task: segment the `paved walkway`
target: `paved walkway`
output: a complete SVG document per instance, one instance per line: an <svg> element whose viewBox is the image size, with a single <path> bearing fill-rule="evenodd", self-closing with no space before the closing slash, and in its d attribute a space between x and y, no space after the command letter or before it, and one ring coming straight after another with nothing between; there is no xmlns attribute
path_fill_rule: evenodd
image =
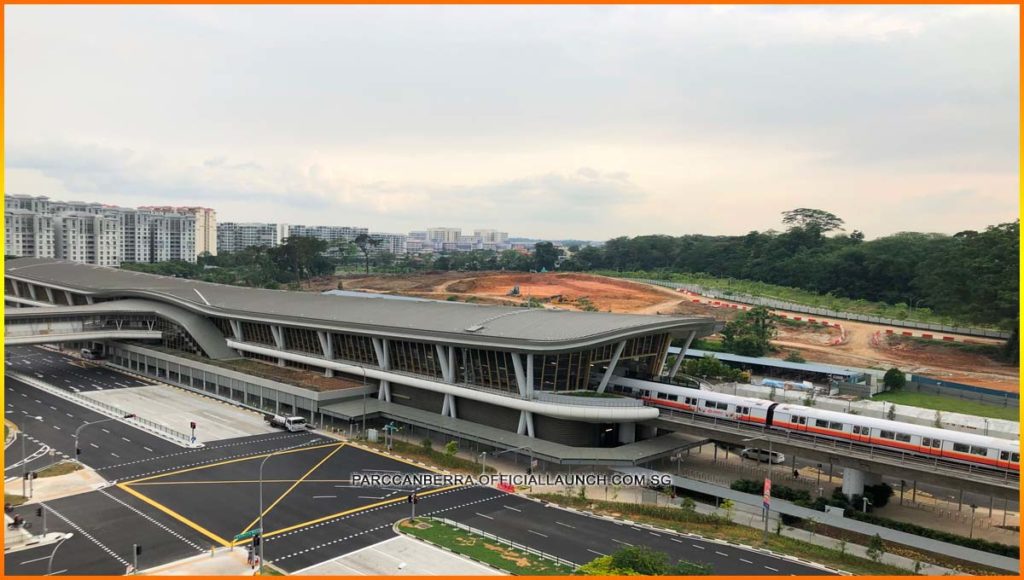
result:
<svg viewBox="0 0 1024 580"><path fill-rule="evenodd" d="M247 564L247 554L245 549L239 547L232 550L224 547L218 550L165 565L140 571L141 575L202 576L240 575L246 576L255 574L255 570Z"/></svg>
<svg viewBox="0 0 1024 580"><path fill-rule="evenodd" d="M399 536L300 571L295 575L324 575L331 576L364 575L392 576L397 575L451 575L468 576L501 575L499 571L484 565L405 536Z"/></svg>

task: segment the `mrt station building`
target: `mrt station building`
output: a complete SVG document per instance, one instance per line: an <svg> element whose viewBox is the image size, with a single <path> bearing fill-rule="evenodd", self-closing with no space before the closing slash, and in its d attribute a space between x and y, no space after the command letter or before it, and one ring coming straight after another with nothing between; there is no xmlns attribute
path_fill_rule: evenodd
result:
<svg viewBox="0 0 1024 580"><path fill-rule="evenodd" d="M685 343L716 331L715 320L705 317L632 315L483 305L431 300L388 299L237 287L40 258L21 258L5 263L6 344L55 343L103 348L108 364L264 412L305 415L313 424L350 430L362 422L399 424L410 431L468 440L479 450L512 450L555 463L638 464L680 449L680 437L643 424L658 417L658 409L611 392L616 377L663 381L670 344L677 338Z"/></svg>

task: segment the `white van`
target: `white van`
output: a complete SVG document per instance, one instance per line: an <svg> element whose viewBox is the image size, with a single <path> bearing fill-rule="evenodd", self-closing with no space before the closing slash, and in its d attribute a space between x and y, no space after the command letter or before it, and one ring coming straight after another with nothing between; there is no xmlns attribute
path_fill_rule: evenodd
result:
<svg viewBox="0 0 1024 580"><path fill-rule="evenodd" d="M761 462L769 462L775 464L782 464L785 460L785 455L781 453L772 451L772 452L763 449L753 448L745 448L740 453L741 456L748 459L752 459Z"/></svg>

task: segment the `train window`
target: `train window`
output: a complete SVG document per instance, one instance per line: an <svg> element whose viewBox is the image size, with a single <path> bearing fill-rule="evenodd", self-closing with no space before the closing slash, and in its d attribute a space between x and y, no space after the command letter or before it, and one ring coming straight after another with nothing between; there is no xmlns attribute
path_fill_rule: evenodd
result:
<svg viewBox="0 0 1024 580"><path fill-rule="evenodd" d="M922 446L927 447L931 447L932 445L932 439L927 437L923 437L925 438L922 438Z"/></svg>
<svg viewBox="0 0 1024 580"><path fill-rule="evenodd" d="M656 395L658 399L667 399L667 395L664 393L660 392Z"/></svg>
<svg viewBox="0 0 1024 580"><path fill-rule="evenodd" d="M1009 461L1010 453L1005 451L1001 451L1000 454L1000 460L1005 461Z"/></svg>
<svg viewBox="0 0 1024 580"><path fill-rule="evenodd" d="M862 434L866 435L868 434L868 430L867 428L863 428L863 433L862 431L862 427L858 425L854 425L851 431L855 434Z"/></svg>
<svg viewBox="0 0 1024 580"><path fill-rule="evenodd" d="M830 429L835 430L841 431L842 430L844 425L842 423L834 422L830 422L829 427Z"/></svg>
<svg viewBox="0 0 1024 580"><path fill-rule="evenodd" d="M988 452L987 448L971 446L969 451L973 454L981 456L986 456Z"/></svg>
<svg viewBox="0 0 1024 580"><path fill-rule="evenodd" d="M791 422L803 425L807 424L806 423L806 418L801 416L793 416L791 420Z"/></svg>
<svg viewBox="0 0 1024 580"><path fill-rule="evenodd" d="M692 397L687 397L686 396L685 401L686 404L695 405L697 404L697 399Z"/></svg>
<svg viewBox="0 0 1024 580"><path fill-rule="evenodd" d="M817 420L816 421L816 426L819 427L828 428L830 423L826 420L819 419Z"/></svg>
<svg viewBox="0 0 1024 580"><path fill-rule="evenodd" d="M678 396L676 395L668 395L668 400L673 401L678 401Z"/></svg>
<svg viewBox="0 0 1024 580"><path fill-rule="evenodd" d="M967 445L959 443L953 443L953 450L957 452L966 453L970 452L970 447Z"/></svg>
<svg viewBox="0 0 1024 580"><path fill-rule="evenodd" d="M715 402L708 400L704 401L704 407L714 408L715 406Z"/></svg>
<svg viewBox="0 0 1024 580"><path fill-rule="evenodd" d="M750 413L750 408L748 407L743 407L741 406L736 409L737 414L745 415L749 415Z"/></svg>
<svg viewBox="0 0 1024 580"><path fill-rule="evenodd" d="M1019 463L1019 453L1012 453L1011 456L1011 461L1015 463Z"/></svg>
<svg viewBox="0 0 1024 580"><path fill-rule="evenodd" d="M941 445L941 440L938 439L924 438L921 444L926 447L939 448Z"/></svg>
<svg viewBox="0 0 1024 580"><path fill-rule="evenodd" d="M896 434L895 439L898 441L905 442L909 443L911 441L911 437L909 434L897 433Z"/></svg>
<svg viewBox="0 0 1024 580"><path fill-rule="evenodd" d="M888 431L882 430L879 435L881 438L890 439L895 439L895 433L891 431Z"/></svg>

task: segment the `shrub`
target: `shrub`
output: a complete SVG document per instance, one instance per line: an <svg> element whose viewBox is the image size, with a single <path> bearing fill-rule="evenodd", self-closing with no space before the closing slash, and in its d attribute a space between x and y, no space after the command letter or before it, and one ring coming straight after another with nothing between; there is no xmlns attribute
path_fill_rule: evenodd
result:
<svg viewBox="0 0 1024 580"><path fill-rule="evenodd" d="M883 383L888 390L898 390L903 388L906 383L906 375L902 371L894 367L885 372L883 379Z"/></svg>

